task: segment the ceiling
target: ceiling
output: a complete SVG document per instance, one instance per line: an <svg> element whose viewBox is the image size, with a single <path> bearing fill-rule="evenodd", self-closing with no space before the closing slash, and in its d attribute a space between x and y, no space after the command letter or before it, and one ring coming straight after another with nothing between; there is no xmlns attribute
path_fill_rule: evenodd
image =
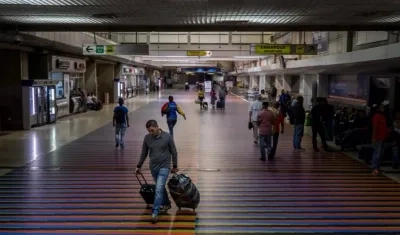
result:
<svg viewBox="0 0 400 235"><path fill-rule="evenodd" d="M277 31L310 31L373 30L400 30L400 0L263 0L123 0L0 0L0 29L5 30L34 31L102 31L136 32L167 31L171 32L184 31Z"/></svg>

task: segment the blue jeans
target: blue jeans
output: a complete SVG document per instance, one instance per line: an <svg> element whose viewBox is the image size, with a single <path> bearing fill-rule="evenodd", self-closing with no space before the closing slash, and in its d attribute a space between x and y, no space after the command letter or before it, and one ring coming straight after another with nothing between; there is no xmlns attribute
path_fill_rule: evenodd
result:
<svg viewBox="0 0 400 235"><path fill-rule="evenodd" d="M294 149L300 149L301 147L302 138L304 133L304 125L302 124L298 124L294 125L293 145Z"/></svg>
<svg viewBox="0 0 400 235"><path fill-rule="evenodd" d="M125 123L116 123L115 130L115 134L116 144L119 144L122 148L124 145L124 138L127 127L127 124Z"/></svg>
<svg viewBox="0 0 400 235"><path fill-rule="evenodd" d="M373 170L379 170L380 168L381 163L382 159L382 156L384 152L384 142L380 141L379 141L372 144L374 149L373 155L372 158L372 162L371 160Z"/></svg>
<svg viewBox="0 0 400 235"><path fill-rule="evenodd" d="M177 122L177 120L175 119L167 119L167 123L169 130L170 135L173 136L173 129Z"/></svg>
<svg viewBox="0 0 400 235"><path fill-rule="evenodd" d="M265 148L267 148L267 154L270 155L271 153L271 148L272 150L271 144L271 140L272 136L270 135L259 135L259 142L261 157L262 159L266 159L266 153Z"/></svg>
<svg viewBox="0 0 400 235"><path fill-rule="evenodd" d="M151 173L153 178L156 183L156 187L155 198L153 205L152 212L153 214L158 215L159 214L161 205L170 205L171 203L169 199L168 194L165 187L166 187L166 183L169 175L170 169L168 168L161 168L158 170L151 170Z"/></svg>

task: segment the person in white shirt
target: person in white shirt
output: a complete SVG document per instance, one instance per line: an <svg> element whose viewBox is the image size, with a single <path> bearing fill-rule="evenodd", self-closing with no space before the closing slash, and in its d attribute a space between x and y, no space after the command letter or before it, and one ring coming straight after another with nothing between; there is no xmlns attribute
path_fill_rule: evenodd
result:
<svg viewBox="0 0 400 235"><path fill-rule="evenodd" d="M249 122L251 122L253 127L253 132L254 144L257 144L258 142L259 136L258 117L259 112L262 110L262 96L260 95L258 95L256 101L251 104L249 108Z"/></svg>

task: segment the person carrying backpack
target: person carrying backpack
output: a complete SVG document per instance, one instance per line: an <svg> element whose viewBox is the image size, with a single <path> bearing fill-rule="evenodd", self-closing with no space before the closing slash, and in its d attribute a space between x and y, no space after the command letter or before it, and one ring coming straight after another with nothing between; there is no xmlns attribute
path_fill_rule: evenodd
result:
<svg viewBox="0 0 400 235"><path fill-rule="evenodd" d="M124 138L127 127L129 127L129 124L128 109L123 105L124 103L123 97L118 99L119 106L115 107L114 111L113 120L113 127L115 127L115 129L116 147L119 147L124 148Z"/></svg>
<svg viewBox="0 0 400 235"><path fill-rule="evenodd" d="M167 115L167 122L169 130L169 133L172 137L173 135L173 129L177 122L177 112L181 115L182 115L185 120L186 120L186 118L185 114L182 109L180 109L178 105L174 102L174 100L173 96L169 96L168 99L169 101L162 106L161 112L161 116Z"/></svg>

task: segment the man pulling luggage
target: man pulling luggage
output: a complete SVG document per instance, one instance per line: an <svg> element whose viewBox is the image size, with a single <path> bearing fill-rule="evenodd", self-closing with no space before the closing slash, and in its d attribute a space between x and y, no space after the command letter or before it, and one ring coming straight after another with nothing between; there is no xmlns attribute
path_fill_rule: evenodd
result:
<svg viewBox="0 0 400 235"><path fill-rule="evenodd" d="M150 120L146 123L146 127L149 133L145 137L143 142L141 155L134 174L141 174L141 168L150 151L150 170L153 178L156 183L155 197L152 212L152 223L156 223L160 210L162 204L163 206L163 211L168 211L171 207L171 203L169 200L167 192L165 188L168 177L171 170L171 158L172 160L172 172L176 173L179 171L177 167L177 152L173 137L159 128L157 122L154 120Z"/></svg>

